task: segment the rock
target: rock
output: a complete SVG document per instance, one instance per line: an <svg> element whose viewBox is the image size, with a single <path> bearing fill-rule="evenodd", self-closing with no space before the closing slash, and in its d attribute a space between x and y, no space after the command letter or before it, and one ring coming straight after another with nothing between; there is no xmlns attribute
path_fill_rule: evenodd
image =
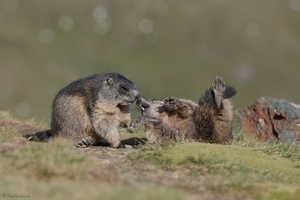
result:
<svg viewBox="0 0 300 200"><path fill-rule="evenodd" d="M133 149L133 147L134 146L130 145L125 144L125 148L128 149Z"/></svg>
<svg viewBox="0 0 300 200"><path fill-rule="evenodd" d="M255 104L235 111L239 123L243 131L247 133L255 135L259 140L264 141L270 141L279 140L292 142L296 141L300 142L300 104L290 101L282 99L277 99L269 97L261 97Z"/></svg>

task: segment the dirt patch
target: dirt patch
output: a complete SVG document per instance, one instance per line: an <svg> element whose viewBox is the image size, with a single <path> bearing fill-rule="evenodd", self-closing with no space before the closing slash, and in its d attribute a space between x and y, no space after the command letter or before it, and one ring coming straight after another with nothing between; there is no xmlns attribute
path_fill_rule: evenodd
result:
<svg viewBox="0 0 300 200"><path fill-rule="evenodd" d="M133 149L124 148L126 149L117 149L101 146L97 146L85 148L74 148L75 152L83 154L89 154L97 158L99 165L104 166L119 176L119 180L121 180L128 185L139 186L145 184L156 187L165 186L172 188L176 188L185 192L189 200L190 199L235 199L250 199L248 195L243 192L232 191L216 193L207 188L204 184L201 177L197 177L191 176L189 168L183 169L183 168L172 170L162 169L154 165L148 163L144 163L139 161L135 162L135 160L129 159L128 155L140 151L144 148L144 145L133 146Z"/></svg>
<svg viewBox="0 0 300 200"><path fill-rule="evenodd" d="M107 182L120 183L135 186L148 185L154 187L166 187L179 189L179 190L184 192L186 199L249 199L249 196L243 192L231 191L215 192L210 189L203 183L202 178L198 176L194 176L190 174L190 169L186 168L182 168L174 170L169 170L161 168L158 166L136 160L129 156L143 150L143 148L147 148L146 139L136 137L130 134L121 134L123 139L122 141L127 148L116 149L109 147L104 143L100 146L94 146L86 148L77 148L73 146L70 147L74 153L87 155L97 160L97 161L103 170L100 175L97 173L91 175L95 178ZM6 120L0 120L0 129L14 129L20 136L24 133L33 133L37 131L45 130L45 127L41 127L36 125ZM17 137L13 142L5 143L0 144L0 153L5 153L9 151L14 151L24 147L31 143L21 137Z"/></svg>
<svg viewBox="0 0 300 200"><path fill-rule="evenodd" d="M4 128L9 129L13 129L17 132L21 134L28 133L32 133L40 131L42 131L46 130L46 128L40 127L36 125L28 124L14 121L6 120L0 120L0 128L2 129Z"/></svg>

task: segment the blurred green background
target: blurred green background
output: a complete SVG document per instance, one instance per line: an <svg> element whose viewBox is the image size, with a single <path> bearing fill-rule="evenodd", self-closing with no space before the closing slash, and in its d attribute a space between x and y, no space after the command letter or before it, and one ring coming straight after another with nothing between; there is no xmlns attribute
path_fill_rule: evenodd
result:
<svg viewBox="0 0 300 200"><path fill-rule="evenodd" d="M17 116L25 119L34 117L46 122L50 122L50 111L52 99L58 90L75 79L98 72L113 71L121 73L136 83L145 98L159 98L169 96L183 97L197 101L205 89L210 86L216 75L220 75L229 83L237 88L239 93L233 100L235 109L249 105L262 96L269 96L299 101L300 95L300 0L185 0L91 0L87 1L65 0L0 0L0 110L8 110Z"/></svg>

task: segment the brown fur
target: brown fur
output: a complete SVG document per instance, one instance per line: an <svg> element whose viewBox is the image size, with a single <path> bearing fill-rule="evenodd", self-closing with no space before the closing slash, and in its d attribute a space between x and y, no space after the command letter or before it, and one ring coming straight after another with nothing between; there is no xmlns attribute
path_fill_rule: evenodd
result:
<svg viewBox="0 0 300 200"><path fill-rule="evenodd" d="M217 77L212 87L208 90L206 92L198 104L189 100L179 99L173 97L169 97L162 100L154 100L150 101L143 99L137 102L138 105L141 110L143 116L137 120L133 122L134 126L145 124L148 141L151 143L155 142L162 143L167 140L177 140L181 138L189 139L199 141L224 144L229 143L233 139L231 122L232 120L232 106L230 100L226 98L232 97L236 93L235 89L225 84L221 77Z"/></svg>
<svg viewBox="0 0 300 200"><path fill-rule="evenodd" d="M98 143L99 140L105 140L113 147L117 147L122 146L119 134L117 128L120 124L128 128L129 128L131 120L129 104L133 102L139 97L139 93L132 82L119 74L115 73L108 73L104 74L97 74L73 82L61 90L56 96L53 102L52 111L51 129L47 131L34 134L24 135L30 140L46 141L53 136L60 136L78 141L77 146L83 147Z"/></svg>

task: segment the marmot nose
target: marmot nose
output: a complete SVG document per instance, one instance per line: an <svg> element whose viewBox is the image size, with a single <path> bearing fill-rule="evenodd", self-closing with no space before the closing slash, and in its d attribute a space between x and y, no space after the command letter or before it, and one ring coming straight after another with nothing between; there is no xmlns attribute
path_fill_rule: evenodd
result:
<svg viewBox="0 0 300 200"><path fill-rule="evenodd" d="M140 93L138 91L135 97L136 100L140 99Z"/></svg>
<svg viewBox="0 0 300 200"><path fill-rule="evenodd" d="M142 104L141 103L141 98L137 98L136 103L138 105Z"/></svg>

